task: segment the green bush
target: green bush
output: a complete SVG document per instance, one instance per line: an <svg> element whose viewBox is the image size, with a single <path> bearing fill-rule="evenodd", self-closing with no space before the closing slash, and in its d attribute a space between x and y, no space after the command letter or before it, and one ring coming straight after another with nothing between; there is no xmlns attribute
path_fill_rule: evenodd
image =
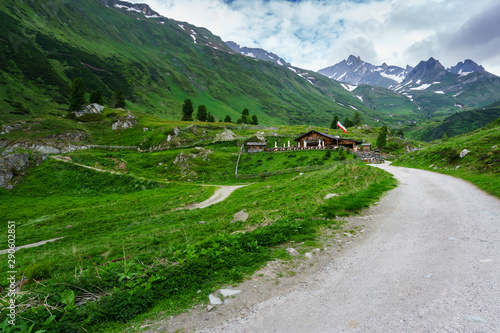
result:
<svg viewBox="0 0 500 333"><path fill-rule="evenodd" d="M52 265L51 263L41 262L43 263L36 263L29 266L25 269L24 273L25 277L29 280L41 280L50 277L50 276Z"/></svg>
<svg viewBox="0 0 500 333"><path fill-rule="evenodd" d="M76 118L78 121L83 122L96 122L105 119L105 117L103 114L99 113L88 113Z"/></svg>

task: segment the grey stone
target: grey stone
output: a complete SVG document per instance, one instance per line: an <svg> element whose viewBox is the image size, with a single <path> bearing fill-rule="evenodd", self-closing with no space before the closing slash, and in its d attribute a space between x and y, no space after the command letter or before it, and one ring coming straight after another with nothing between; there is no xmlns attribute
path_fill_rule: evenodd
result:
<svg viewBox="0 0 500 333"><path fill-rule="evenodd" d="M201 221L199 222L197 223L199 224L206 224L206 221Z"/></svg>
<svg viewBox="0 0 500 333"><path fill-rule="evenodd" d="M61 153L61 150L53 147L51 146L44 145L40 145L35 148L35 150L43 154L57 154Z"/></svg>
<svg viewBox="0 0 500 333"><path fill-rule="evenodd" d="M209 312L213 310L215 308L211 305L208 305L206 308L207 312Z"/></svg>
<svg viewBox="0 0 500 333"><path fill-rule="evenodd" d="M241 291L239 290L223 289L221 289L220 292L224 297L227 297L235 295L241 293Z"/></svg>
<svg viewBox="0 0 500 333"><path fill-rule="evenodd" d="M73 112L77 118L85 114L94 113L102 113L103 109L104 111L104 106L100 105L96 103L92 103L83 107L80 111L73 111Z"/></svg>
<svg viewBox="0 0 500 333"><path fill-rule="evenodd" d="M119 117L112 125L112 130L125 129L130 128L136 125L137 124L136 117L132 115L129 115L125 117Z"/></svg>
<svg viewBox="0 0 500 333"><path fill-rule="evenodd" d="M13 178L15 174L28 167L29 165L29 154L25 153L21 154L16 153L10 154L0 159L0 187L5 188L9 186L8 182Z"/></svg>
<svg viewBox="0 0 500 333"><path fill-rule="evenodd" d="M299 253L296 249L292 248L288 248L287 247L286 252L292 256L296 256L300 254Z"/></svg>
<svg viewBox="0 0 500 333"><path fill-rule="evenodd" d="M209 295L209 300L212 305L221 305L222 303L221 299L217 297L212 294Z"/></svg>
<svg viewBox="0 0 500 333"><path fill-rule="evenodd" d="M325 200L327 200L336 196L338 196L338 194L334 193L330 193L332 194L327 194L324 199Z"/></svg>
<svg viewBox="0 0 500 333"><path fill-rule="evenodd" d="M230 130L227 129L221 133L218 133L215 138L213 142L226 141L230 141L235 139L236 137L236 135Z"/></svg>
<svg viewBox="0 0 500 333"><path fill-rule="evenodd" d="M231 223L238 222L236 221L246 222L250 214L246 213L245 209L243 209L235 214Z"/></svg>
<svg viewBox="0 0 500 333"><path fill-rule="evenodd" d="M470 151L466 149L463 149L460 153L459 155L461 159L462 158L465 157Z"/></svg>

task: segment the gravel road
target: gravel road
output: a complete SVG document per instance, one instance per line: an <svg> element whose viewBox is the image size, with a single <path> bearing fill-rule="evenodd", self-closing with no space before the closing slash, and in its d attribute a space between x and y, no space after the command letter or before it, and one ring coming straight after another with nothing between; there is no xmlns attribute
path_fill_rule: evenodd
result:
<svg viewBox="0 0 500 333"><path fill-rule="evenodd" d="M211 197L204 201L203 202L191 204L187 206L179 208L177 209L188 209L190 210L200 208L205 208L212 205L223 201L232 193L236 190L243 187L248 186L246 185L237 185L235 186L220 186L214 193Z"/></svg>
<svg viewBox="0 0 500 333"><path fill-rule="evenodd" d="M285 293L257 302L244 312L218 316L218 324L198 326L197 331L208 332L421 332L500 332L500 200L483 192L467 182L448 176L421 170L386 165L378 166L396 175L400 185L385 196L377 206L371 208L361 216L351 218L351 222L365 223L366 230L361 239L310 276L308 282L296 285Z"/></svg>

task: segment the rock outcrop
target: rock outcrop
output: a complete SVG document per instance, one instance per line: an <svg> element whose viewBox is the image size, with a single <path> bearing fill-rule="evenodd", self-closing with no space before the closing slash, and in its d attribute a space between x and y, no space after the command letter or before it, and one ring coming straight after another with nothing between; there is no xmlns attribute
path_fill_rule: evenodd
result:
<svg viewBox="0 0 500 333"><path fill-rule="evenodd" d="M236 137L236 136L231 130L227 129L222 132L223 133L218 133L215 138L213 142L226 141L231 141L237 138Z"/></svg>
<svg viewBox="0 0 500 333"><path fill-rule="evenodd" d="M13 185L12 181L15 176L19 175L21 171L32 165L38 165L46 159L48 155L37 156L31 159L29 153L12 153L4 156L0 158L0 187L7 189L12 189Z"/></svg>
<svg viewBox="0 0 500 333"><path fill-rule="evenodd" d="M132 115L128 115L124 117L119 117L112 125L112 130L125 129L130 128L136 125L137 125L136 117Z"/></svg>
<svg viewBox="0 0 500 333"><path fill-rule="evenodd" d="M80 111L73 111L73 112L76 117L79 117L85 114L94 113L102 113L103 109L104 111L104 106L100 105L96 103L92 103L83 107Z"/></svg>

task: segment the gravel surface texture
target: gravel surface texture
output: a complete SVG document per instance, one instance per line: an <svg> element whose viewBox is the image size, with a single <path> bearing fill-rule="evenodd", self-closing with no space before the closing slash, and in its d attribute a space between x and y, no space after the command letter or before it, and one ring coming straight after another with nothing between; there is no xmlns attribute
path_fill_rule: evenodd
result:
<svg viewBox="0 0 500 333"><path fill-rule="evenodd" d="M379 203L358 216L349 219L350 225L363 225L363 232L340 252L323 251L314 267L278 283L265 283L254 278L236 287L243 292L208 313L205 308L193 310L186 314L171 318L155 329L170 332L183 327L186 331L209 332L448 332L500 332L500 200L483 192L465 181L448 176L427 171L384 165L377 166L392 173L399 181L399 186L385 195Z"/></svg>

